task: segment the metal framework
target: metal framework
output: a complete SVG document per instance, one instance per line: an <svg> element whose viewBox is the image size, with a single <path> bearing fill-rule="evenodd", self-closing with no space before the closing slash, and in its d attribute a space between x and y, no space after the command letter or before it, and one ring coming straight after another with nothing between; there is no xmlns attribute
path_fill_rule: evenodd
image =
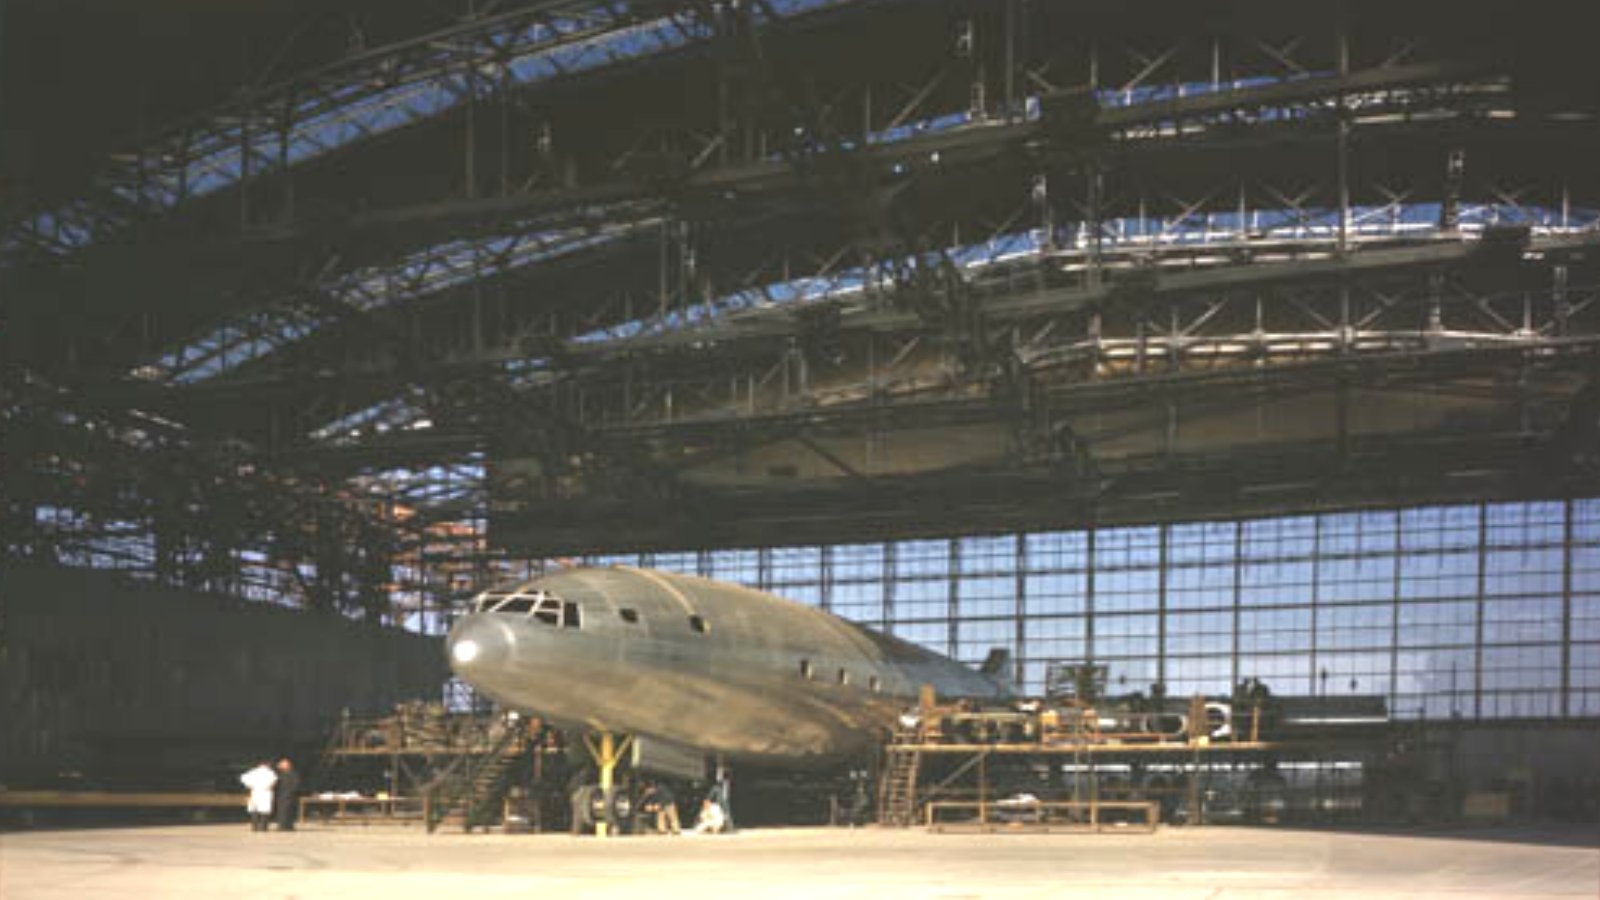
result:
<svg viewBox="0 0 1600 900"><path fill-rule="evenodd" d="M61 256L110 237L140 221L167 215L195 198L235 189L241 219L251 219L249 183L275 183L297 166L375 137L444 115L528 85L567 77L707 42L718 30L705 9L696 3L666 4L659 15L641 14L632 3L571 0L563 2L532 2L498 15L470 16L456 27L367 52L279 84L250 92L116 159L94 180L93 193L28 216L16 227L4 248L14 254L30 248ZM764 25L832 5L842 0L764 0L753 5L753 24ZM292 185L274 190L292 205Z"/></svg>
<svg viewBox="0 0 1600 900"><path fill-rule="evenodd" d="M1031 0L968 0L931 9L903 2L760 0L749 4L536 2L490 6L450 29L363 52L173 126L105 169L77 199L50 198L15 218L4 242L6 459L0 495L7 552L125 566L177 583L214 583L442 628L453 599L525 557L607 551L874 541L1259 516L1284 511L1586 495L1600 457L1596 373L1600 187L1589 163L1600 144L1596 102L1557 54L1497 53L1558 42L1552 26L1354 6L1288 13L1262 1L1227 20ZM206 478L162 478L199 460Z"/></svg>

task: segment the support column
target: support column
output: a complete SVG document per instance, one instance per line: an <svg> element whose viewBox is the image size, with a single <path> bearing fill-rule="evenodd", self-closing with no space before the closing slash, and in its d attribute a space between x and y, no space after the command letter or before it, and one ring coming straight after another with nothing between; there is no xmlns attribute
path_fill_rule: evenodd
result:
<svg viewBox="0 0 1600 900"><path fill-rule="evenodd" d="M947 656L953 659L958 659L959 641L958 637L960 617L960 596L961 544L960 539L953 538L948 541L947 560L947 577L948 581L947 604Z"/></svg>
<svg viewBox="0 0 1600 900"><path fill-rule="evenodd" d="M1573 555L1574 531L1574 500L1568 499L1564 504L1562 603L1561 655L1559 715L1565 719L1571 715L1571 657L1572 623Z"/></svg>
<svg viewBox="0 0 1600 900"><path fill-rule="evenodd" d="M1027 623L1026 609L1028 564L1027 537L1026 533L1018 533L1016 537L1016 548L1014 558L1015 582L1014 630L1016 651L1013 663L1014 669L1014 683L1020 691L1027 693L1025 678Z"/></svg>
<svg viewBox="0 0 1600 900"><path fill-rule="evenodd" d="M239 221L241 233L249 227L249 183L251 176L251 158L250 149L251 131L249 114L243 117L240 128L240 174L238 186L238 197Z"/></svg>
<svg viewBox="0 0 1600 900"><path fill-rule="evenodd" d="M1095 574L1096 536L1097 529L1094 523L1094 517L1090 517L1089 526L1086 531L1084 614L1084 652L1085 662L1092 664L1095 658Z"/></svg>
<svg viewBox="0 0 1600 900"><path fill-rule="evenodd" d="M1310 683L1313 694L1322 695L1325 681L1318 682L1318 639L1320 604L1319 600L1320 586L1320 562L1323 515L1319 513L1314 518L1313 546L1310 556L1311 578L1309 645L1308 652Z"/></svg>
<svg viewBox="0 0 1600 900"><path fill-rule="evenodd" d="M1556 326L1556 335L1565 337L1569 332L1569 322L1572 311L1568 293L1568 268L1565 263L1554 265L1552 272L1552 308Z"/></svg>
<svg viewBox="0 0 1600 900"><path fill-rule="evenodd" d="M1099 287L1102 282L1103 257L1101 211L1103 196L1103 173L1097 160L1086 165L1085 172L1087 187L1085 225L1088 231L1087 240L1088 262L1086 266L1086 287L1091 289Z"/></svg>
<svg viewBox="0 0 1600 900"><path fill-rule="evenodd" d="M1234 559L1232 617L1231 685L1236 688L1241 681L1240 660L1241 587L1242 583L1243 548L1242 540L1243 528L1243 520L1235 520Z"/></svg>
<svg viewBox="0 0 1600 900"><path fill-rule="evenodd" d="M1474 644L1473 688L1473 719L1481 719L1483 714L1483 674L1484 652L1483 648L1488 528L1487 523L1487 503L1479 503L1478 508L1479 521Z"/></svg>
<svg viewBox="0 0 1600 900"><path fill-rule="evenodd" d="M824 545L819 548L820 561L819 605L822 610L831 612L833 608L832 596L834 579L833 570L833 555L834 545Z"/></svg>
<svg viewBox="0 0 1600 900"><path fill-rule="evenodd" d="M469 200L477 198L476 157L477 109L479 92L477 67L469 57L465 64L465 81L468 93L464 119L464 168L463 175L465 183L464 197ZM472 4L469 0L468 18L473 17Z"/></svg>
<svg viewBox="0 0 1600 900"><path fill-rule="evenodd" d="M282 185L282 207L279 212L279 219L286 223L294 223L294 181L290 155L294 116L294 97L292 91L285 102L283 116L279 130L279 175Z"/></svg>
<svg viewBox="0 0 1600 900"><path fill-rule="evenodd" d="M1007 122L1020 119L1015 100L1015 79L1017 64L1016 41L1018 22L1018 5L1021 0L1006 0L1005 11L1004 83L1003 81L1005 118Z"/></svg>
<svg viewBox="0 0 1600 900"><path fill-rule="evenodd" d="M1348 228L1350 215L1349 150L1351 131L1351 123L1345 94L1341 91L1338 100L1337 164L1338 222L1338 249L1342 253L1348 249ZM1337 41L1337 70L1341 81L1349 75L1349 46L1348 23L1342 13Z"/></svg>
<svg viewBox="0 0 1600 900"><path fill-rule="evenodd" d="M499 188L498 193L502 198L511 194L511 151L510 147L512 82L510 76L510 68L502 58L499 67L499 82L498 86L500 119L499 124Z"/></svg>
<svg viewBox="0 0 1600 900"><path fill-rule="evenodd" d="M1390 638L1390 686L1388 694L1388 703L1391 713L1396 709L1399 697L1398 682L1400 672L1398 663L1403 582L1402 576L1403 568L1403 530L1402 526L1403 512L1397 511L1395 520L1393 582L1392 616Z"/></svg>
<svg viewBox="0 0 1600 900"><path fill-rule="evenodd" d="M1156 680L1165 690L1167 679L1166 663L1167 649L1168 565L1170 532L1171 524L1167 523L1159 526L1158 573L1158 631Z"/></svg>

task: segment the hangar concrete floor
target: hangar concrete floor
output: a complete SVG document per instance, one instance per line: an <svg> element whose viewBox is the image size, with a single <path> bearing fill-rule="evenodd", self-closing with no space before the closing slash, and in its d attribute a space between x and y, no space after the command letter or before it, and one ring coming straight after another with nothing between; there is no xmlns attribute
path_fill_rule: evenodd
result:
<svg viewBox="0 0 1600 900"><path fill-rule="evenodd" d="M298 898L370 896L386 900L546 896L623 898L700 896L886 900L890 898L1024 898L1095 897L1236 900L1240 898L1453 898L1593 898L1600 894L1600 855L1593 830L1549 833L1473 832L1431 837L1235 829L1166 829L1154 835L1020 835L928 834L921 831L792 829L756 830L716 837L635 837L604 841L563 836L425 835L413 830L306 828L291 834L252 834L242 825L0 833L0 897L10 900L125 898Z"/></svg>

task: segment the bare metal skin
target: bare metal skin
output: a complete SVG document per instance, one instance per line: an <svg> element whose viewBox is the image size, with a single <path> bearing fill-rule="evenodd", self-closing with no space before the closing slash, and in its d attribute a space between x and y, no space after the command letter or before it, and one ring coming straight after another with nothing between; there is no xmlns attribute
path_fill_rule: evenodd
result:
<svg viewBox="0 0 1600 900"><path fill-rule="evenodd" d="M941 697L1001 698L1010 695L1007 686L946 658L811 607L731 584L652 570L616 568L565 570L522 585L494 589L480 596L474 613L457 622L447 641L452 668L463 679L504 706L569 725L649 736L741 760L784 764L825 763L870 747L916 697L921 685L930 683ZM554 611L564 602L578 605L577 622Z"/></svg>

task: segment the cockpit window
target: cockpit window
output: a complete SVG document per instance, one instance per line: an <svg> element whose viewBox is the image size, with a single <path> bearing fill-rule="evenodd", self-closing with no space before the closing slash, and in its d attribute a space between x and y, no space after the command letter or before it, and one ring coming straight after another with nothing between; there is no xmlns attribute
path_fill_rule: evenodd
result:
<svg viewBox="0 0 1600 900"><path fill-rule="evenodd" d="M561 601L551 598L541 598L532 609L532 614L535 619L549 625L560 625L562 616Z"/></svg>
<svg viewBox="0 0 1600 900"><path fill-rule="evenodd" d="M532 611L533 618L548 625L566 628L581 628L579 607L574 601L564 601L548 595L539 599Z"/></svg>
<svg viewBox="0 0 1600 900"><path fill-rule="evenodd" d="M490 611L512 596L510 592L498 591L490 591L480 594L474 601L474 612L479 613Z"/></svg>
<svg viewBox="0 0 1600 900"><path fill-rule="evenodd" d="M486 592L478 597L475 604L475 611L481 613L501 613L526 615L551 626L576 629L581 627L581 611L577 602L560 599L541 590L527 593L517 592Z"/></svg>

